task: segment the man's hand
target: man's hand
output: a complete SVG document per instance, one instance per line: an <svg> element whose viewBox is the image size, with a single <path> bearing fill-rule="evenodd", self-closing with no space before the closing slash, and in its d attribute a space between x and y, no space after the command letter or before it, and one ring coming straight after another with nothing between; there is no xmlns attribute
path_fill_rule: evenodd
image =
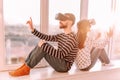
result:
<svg viewBox="0 0 120 80"><path fill-rule="evenodd" d="M30 20L29 20L25 23L29 25L32 32L34 31L33 22L32 23L32 18L30 16Z"/></svg>
<svg viewBox="0 0 120 80"><path fill-rule="evenodd" d="M45 40L40 40L38 44L39 47L43 46L41 45L45 43Z"/></svg>

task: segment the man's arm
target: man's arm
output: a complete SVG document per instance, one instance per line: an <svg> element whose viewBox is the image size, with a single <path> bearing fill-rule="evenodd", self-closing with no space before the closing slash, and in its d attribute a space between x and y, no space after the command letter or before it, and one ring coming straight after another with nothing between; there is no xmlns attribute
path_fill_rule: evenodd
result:
<svg viewBox="0 0 120 80"><path fill-rule="evenodd" d="M77 45L74 39L72 39L70 40L65 42L65 44L62 44L62 47L64 48L60 48L56 49L54 47L47 43L45 43L41 46L43 50L44 51L51 55L59 58L63 58L67 55L72 51L76 48L74 47L77 47Z"/></svg>
<svg viewBox="0 0 120 80"><path fill-rule="evenodd" d="M28 20L26 24L28 24L30 29L33 34L41 39L43 39L47 41L57 41L57 35L47 35L40 32L35 29L33 25L32 18L30 16L30 20Z"/></svg>
<svg viewBox="0 0 120 80"><path fill-rule="evenodd" d="M63 53L64 52L60 49L56 49L51 45L47 43L44 43L41 47L43 51L44 51L52 56L59 58L62 58L67 54Z"/></svg>
<svg viewBox="0 0 120 80"><path fill-rule="evenodd" d="M35 29L34 30L32 33L33 34L39 38L47 41L57 41L57 35L47 35L40 32Z"/></svg>

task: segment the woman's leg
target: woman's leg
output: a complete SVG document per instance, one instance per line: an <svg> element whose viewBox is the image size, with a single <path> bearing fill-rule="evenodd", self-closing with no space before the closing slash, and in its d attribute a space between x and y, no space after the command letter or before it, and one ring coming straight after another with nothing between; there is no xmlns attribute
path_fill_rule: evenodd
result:
<svg viewBox="0 0 120 80"><path fill-rule="evenodd" d="M106 49L101 49L100 55L99 58L102 63L109 64L110 62L109 58L105 50Z"/></svg>
<svg viewBox="0 0 120 80"><path fill-rule="evenodd" d="M90 66L89 66L86 68L81 70L86 71L90 70L93 66L94 66L100 55L100 49L96 48L92 49L92 50L90 54L91 54L91 62Z"/></svg>

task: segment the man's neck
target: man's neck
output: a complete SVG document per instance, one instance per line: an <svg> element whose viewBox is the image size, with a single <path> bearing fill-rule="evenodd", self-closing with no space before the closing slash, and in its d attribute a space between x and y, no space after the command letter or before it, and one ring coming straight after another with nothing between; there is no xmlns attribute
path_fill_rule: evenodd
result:
<svg viewBox="0 0 120 80"><path fill-rule="evenodd" d="M72 31L72 29L70 28L66 28L65 30L64 28L64 33L67 34L71 33Z"/></svg>

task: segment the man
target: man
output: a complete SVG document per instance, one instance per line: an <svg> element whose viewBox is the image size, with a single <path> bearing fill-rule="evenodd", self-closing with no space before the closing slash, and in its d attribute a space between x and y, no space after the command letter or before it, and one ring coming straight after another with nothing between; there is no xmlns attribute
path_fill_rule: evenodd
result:
<svg viewBox="0 0 120 80"><path fill-rule="evenodd" d="M57 71L60 72L68 72L66 71L70 70L76 56L76 54L78 50L78 46L75 35L72 31L72 29L71 29L75 21L75 16L73 14L69 13L61 14L63 13L58 13L56 17L57 20L59 20L59 28L64 30L64 33L59 34L55 35L47 35L37 31L34 27L32 21L32 19L28 20L27 23L29 25L32 32L32 34L33 34L41 39L38 44L31 52L28 56L24 64L19 68L14 71L8 73L12 76L17 76L15 77L20 76L29 75L30 71L30 69L37 65L41 60L43 58L47 59L46 60L50 65L51 66ZM58 49L55 49L53 46L46 42L47 41L51 41L58 42Z"/></svg>

